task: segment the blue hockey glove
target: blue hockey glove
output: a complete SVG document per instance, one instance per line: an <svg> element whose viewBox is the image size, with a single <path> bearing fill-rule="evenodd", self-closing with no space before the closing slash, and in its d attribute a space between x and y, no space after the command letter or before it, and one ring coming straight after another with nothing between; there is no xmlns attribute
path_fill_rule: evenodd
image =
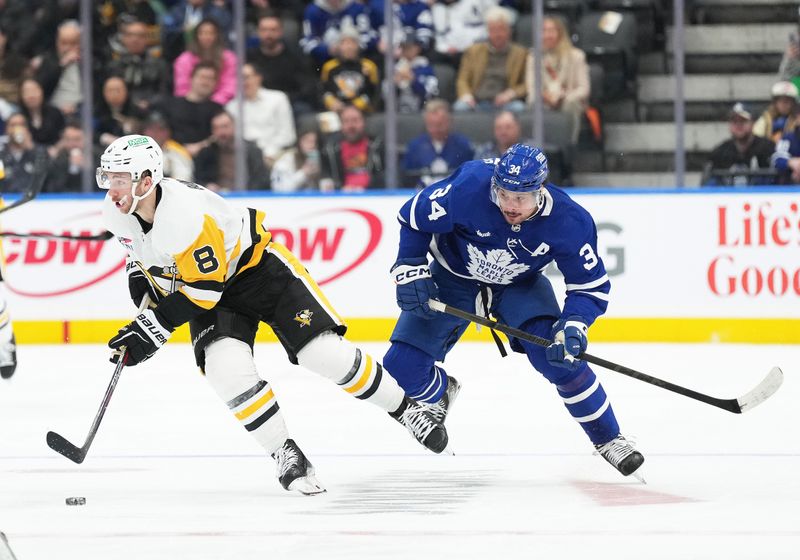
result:
<svg viewBox="0 0 800 560"><path fill-rule="evenodd" d="M581 316L571 316L556 322L553 328L553 343L545 349L547 361L554 366L575 370L584 363L575 357L586 350L588 343L587 335L588 327Z"/></svg>
<svg viewBox="0 0 800 560"><path fill-rule="evenodd" d="M399 259L394 265L391 271L392 278L396 285L396 297L398 306L404 311L408 311L422 318L431 318L437 315L437 311L431 310L427 303L429 299L438 297L438 288L432 278L430 269L426 257L407 259Z"/></svg>
<svg viewBox="0 0 800 560"><path fill-rule="evenodd" d="M116 351L110 359L115 364L127 350L128 355L127 366L133 366L148 359L162 346L166 343L173 331L160 322L152 309L146 309L138 315L136 319L124 327L109 341L108 346Z"/></svg>

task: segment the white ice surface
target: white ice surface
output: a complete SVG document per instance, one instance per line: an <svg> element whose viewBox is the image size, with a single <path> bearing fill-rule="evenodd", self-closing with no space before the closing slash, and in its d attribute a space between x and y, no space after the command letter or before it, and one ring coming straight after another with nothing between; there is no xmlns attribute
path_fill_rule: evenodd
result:
<svg viewBox="0 0 800 560"><path fill-rule="evenodd" d="M647 486L622 477L597 456L550 386L519 355L501 359L492 345L461 343L445 364L464 384L447 424L455 457L426 453L403 429L375 407L354 400L327 381L289 364L279 345L258 345L256 355L261 374L272 382L292 434L313 462L328 494L309 498L282 491L274 476L274 466L223 405L194 367L189 345L169 344L148 363L125 370L86 462L79 466L52 452L44 442L50 429L81 445L113 371L103 346L24 346L19 349L20 368L12 380L0 383L0 524L18 560L82 559L413 559L674 559L779 560L800 558L800 438L796 416L800 399L800 346L592 344L591 353L708 394L728 398L746 394L775 364L784 368L785 384L769 401L742 415L734 415L609 371L598 370L625 434L634 436L647 459L643 469ZM86 506L65 506L65 497L86 496ZM387 345L375 344L365 346L380 358Z"/></svg>

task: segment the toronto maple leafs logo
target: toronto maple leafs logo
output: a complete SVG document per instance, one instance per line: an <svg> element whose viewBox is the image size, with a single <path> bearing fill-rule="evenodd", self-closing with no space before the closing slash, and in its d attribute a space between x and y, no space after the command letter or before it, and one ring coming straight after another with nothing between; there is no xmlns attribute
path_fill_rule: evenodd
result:
<svg viewBox="0 0 800 560"><path fill-rule="evenodd" d="M529 266L525 264L513 262L514 256L508 251L504 249L494 249L487 251L486 255L479 249L468 243L469 262L467 264L467 270L475 279L488 283L506 285L511 283L514 278L528 270Z"/></svg>

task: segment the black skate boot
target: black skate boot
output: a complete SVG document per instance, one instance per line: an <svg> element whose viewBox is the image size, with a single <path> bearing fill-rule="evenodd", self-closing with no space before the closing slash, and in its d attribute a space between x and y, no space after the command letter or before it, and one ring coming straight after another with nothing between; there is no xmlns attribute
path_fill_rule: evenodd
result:
<svg viewBox="0 0 800 560"><path fill-rule="evenodd" d="M283 488L290 491L297 491L306 495L312 495L327 492L314 475L314 468L297 445L292 439L287 439L282 446L271 456L275 459L278 479Z"/></svg>
<svg viewBox="0 0 800 560"><path fill-rule="evenodd" d="M459 393L461 385L456 378L447 375L447 386L445 391L441 398L435 403L428 404L428 411L438 423L444 424L449 411L457 397Z"/></svg>
<svg viewBox="0 0 800 560"><path fill-rule="evenodd" d="M631 475L643 482L645 481L637 471L645 461L643 455L634 448L632 444L622 436L619 435L605 444L595 446L598 453L621 473L625 476Z"/></svg>
<svg viewBox="0 0 800 560"><path fill-rule="evenodd" d="M0 343L0 377L7 379L13 376L17 365L15 336L12 334L10 342Z"/></svg>
<svg viewBox="0 0 800 560"><path fill-rule="evenodd" d="M402 406L396 411L389 414L409 431L415 439L427 448L437 454L447 449L448 437L446 430L442 424L436 421L428 410L428 406L417 402L405 396Z"/></svg>

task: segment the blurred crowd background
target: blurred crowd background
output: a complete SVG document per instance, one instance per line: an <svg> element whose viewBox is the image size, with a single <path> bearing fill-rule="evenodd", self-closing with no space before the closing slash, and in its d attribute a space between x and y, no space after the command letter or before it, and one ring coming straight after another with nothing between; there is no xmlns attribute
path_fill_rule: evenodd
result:
<svg viewBox="0 0 800 560"><path fill-rule="evenodd" d="M118 136L139 132L154 137L165 151L165 174L217 190L323 191L421 187L446 176L465 160L496 157L516 141L533 141L536 99L542 108L543 146L550 159L552 180L560 185L651 186L671 183L675 147L673 49L675 4L667 0L545 0L540 28L541 61L534 56L534 19L530 0L183 0L0 0L0 192L18 192L27 188L34 173L46 171L45 193L93 190L92 176L100 153ZM694 0L680 4L685 112L680 122L686 141L686 186L800 184L800 133L797 120L800 61L796 3L783 0Z"/></svg>

